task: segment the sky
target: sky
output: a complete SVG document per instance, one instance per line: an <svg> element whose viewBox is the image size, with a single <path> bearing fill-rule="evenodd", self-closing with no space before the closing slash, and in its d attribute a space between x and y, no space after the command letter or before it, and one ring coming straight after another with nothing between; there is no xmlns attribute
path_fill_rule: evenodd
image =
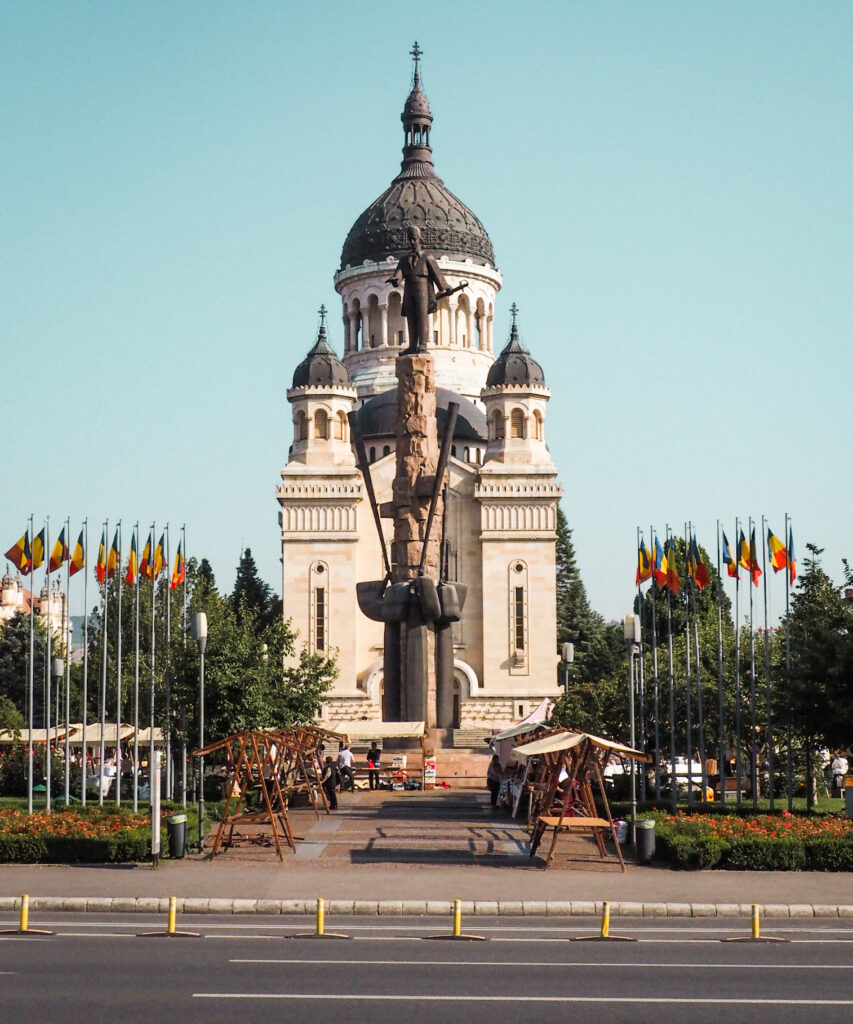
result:
<svg viewBox="0 0 853 1024"><path fill-rule="evenodd" d="M824 547L823 566L840 583L843 557L853 557L849 395L853 366L853 72L849 54L853 9L849 2L467 2L157 3L0 1L0 359L5 427L0 444L0 551L18 540L31 513L55 532L69 515L73 538L87 515L92 563L103 520L141 525L186 525L188 553L210 560L221 589L230 590L242 548L250 546L262 577L280 591L280 551L274 490L293 432L286 394L295 366L315 340L321 302L331 309L330 338L340 354L344 337L333 279L348 228L397 173L403 139L399 115L410 86L412 41L423 47L422 82L435 117L431 139L438 173L490 232L504 283L496 312L495 343L509 337L509 306L518 303L521 333L553 389L545 426L582 575L593 607L612 620L632 608L637 528L681 531L688 520L713 556L718 518L733 539L735 519L763 516L780 537L789 513L801 568L809 541ZM785 609L782 575L768 586L772 618Z"/></svg>

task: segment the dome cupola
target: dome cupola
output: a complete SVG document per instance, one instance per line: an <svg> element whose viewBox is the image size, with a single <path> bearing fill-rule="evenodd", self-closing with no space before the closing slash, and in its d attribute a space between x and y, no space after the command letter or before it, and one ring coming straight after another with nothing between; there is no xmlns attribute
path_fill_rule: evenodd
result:
<svg viewBox="0 0 853 1024"><path fill-rule="evenodd" d="M518 309L514 302L511 308L512 318L511 332L509 340L489 370L486 382L486 388L500 387L508 385L523 385L544 386L545 380L541 366L532 357L519 336L517 321Z"/></svg>
<svg viewBox="0 0 853 1024"><path fill-rule="evenodd" d="M326 312L325 306L321 306L320 313L321 321L316 342L305 358L297 367L294 373L292 388L308 387L348 387L350 383L348 371L328 343L325 324Z"/></svg>

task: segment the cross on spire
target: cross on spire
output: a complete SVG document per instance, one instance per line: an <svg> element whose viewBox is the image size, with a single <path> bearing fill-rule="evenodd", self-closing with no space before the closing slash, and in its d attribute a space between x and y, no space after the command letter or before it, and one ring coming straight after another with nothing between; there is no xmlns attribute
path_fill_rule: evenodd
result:
<svg viewBox="0 0 853 1024"><path fill-rule="evenodd" d="M320 324L321 328L325 328L325 323L327 312L325 305L321 304L319 311L320 320Z"/></svg>
<svg viewBox="0 0 853 1024"><path fill-rule="evenodd" d="M416 40L410 53L414 60L414 76L416 84L419 80L419 60L423 53Z"/></svg>
<svg viewBox="0 0 853 1024"><path fill-rule="evenodd" d="M510 309L512 317L512 325L514 328L517 324L517 316L519 309L514 301Z"/></svg>

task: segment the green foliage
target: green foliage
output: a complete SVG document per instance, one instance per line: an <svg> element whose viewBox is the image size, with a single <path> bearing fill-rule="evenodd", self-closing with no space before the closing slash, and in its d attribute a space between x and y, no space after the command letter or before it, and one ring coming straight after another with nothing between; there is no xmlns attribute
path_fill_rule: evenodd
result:
<svg viewBox="0 0 853 1024"><path fill-rule="evenodd" d="M23 714L27 701L29 671L30 615L20 612L10 619L0 623L0 695L9 699L17 710ZM33 627L34 643L33 672L34 684L34 722L40 725L43 719L44 695L43 687L46 643L46 630L40 619L36 616Z"/></svg>
<svg viewBox="0 0 853 1024"><path fill-rule="evenodd" d="M28 747L23 744L0 748L0 793L4 796L23 796L27 794L29 764ZM46 779L46 749L43 743L34 745L33 758L33 786L45 784ZM60 787L64 785L64 760L56 750L51 750L51 786L54 793L60 793Z"/></svg>
<svg viewBox="0 0 853 1024"><path fill-rule="evenodd" d="M6 696L0 696L0 730L11 732L15 738L20 738L20 731L24 726L24 719L23 715L17 708L11 699Z"/></svg>
<svg viewBox="0 0 853 1024"><path fill-rule="evenodd" d="M239 621L242 617L244 608L253 611L260 625L267 625L271 620L274 609L274 597L271 587L260 578L250 548L246 548L242 553L238 567L234 588L230 598L231 606Z"/></svg>

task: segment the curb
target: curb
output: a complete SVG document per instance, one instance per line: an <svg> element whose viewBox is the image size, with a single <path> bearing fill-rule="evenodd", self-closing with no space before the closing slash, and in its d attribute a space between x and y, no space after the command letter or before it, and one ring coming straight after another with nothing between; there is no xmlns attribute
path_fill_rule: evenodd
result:
<svg viewBox="0 0 853 1024"><path fill-rule="evenodd" d="M604 901L462 901L462 912L467 916L601 917ZM316 911L316 900L177 898L177 912L187 914L293 915L313 915ZM169 905L169 897L112 898L108 897L48 897L30 896L30 910L37 911L88 913L167 913ZM752 903L648 903L623 901L610 903L611 916L671 918L749 917L752 911ZM452 913L453 901L436 901L384 900L376 901L326 900L326 914L341 916L446 916ZM758 904L762 918L853 918L853 905L811 904L769 904ZM21 897L0 897L0 912L20 911Z"/></svg>

